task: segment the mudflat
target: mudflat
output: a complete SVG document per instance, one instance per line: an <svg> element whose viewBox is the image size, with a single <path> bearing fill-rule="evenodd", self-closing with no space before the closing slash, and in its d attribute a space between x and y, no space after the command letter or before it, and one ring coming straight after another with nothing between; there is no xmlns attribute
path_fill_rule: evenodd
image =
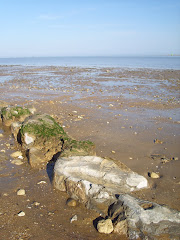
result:
<svg viewBox="0 0 180 240"><path fill-rule="evenodd" d="M149 189L132 193L136 197L163 204L180 211L180 152L179 148L180 138L180 70L133 69L123 68L89 68L46 66L38 67L34 66L2 65L0 69L0 105L33 105L39 113L46 113L54 116L69 135L78 140L89 140L95 143L97 156L112 158L115 162L120 161L136 172L146 177L150 185ZM57 239L119 239L118 235L114 234L106 235L98 233L93 225L93 220L98 217L98 213L85 209L80 203L76 208L67 207L66 202L68 195L53 189L48 172L50 168L37 170L31 169L26 161L20 166L12 164L11 153L18 150L8 128L1 126L0 131L0 171L1 183L0 187L1 195L0 200L1 204L0 217L3 239L48 239L52 238ZM26 189L26 196L20 196L16 193L18 189ZM151 178L151 172L157 173L159 178ZM71 223L70 219L77 214L77 220ZM21 211L25 212L25 216L19 217L17 214Z"/></svg>

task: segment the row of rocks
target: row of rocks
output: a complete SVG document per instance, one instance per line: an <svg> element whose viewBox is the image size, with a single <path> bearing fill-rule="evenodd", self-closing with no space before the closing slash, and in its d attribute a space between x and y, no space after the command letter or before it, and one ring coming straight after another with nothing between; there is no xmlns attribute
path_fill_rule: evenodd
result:
<svg viewBox="0 0 180 240"><path fill-rule="evenodd" d="M21 145L23 151L26 155L31 166L39 168L51 160L55 161L53 180L53 186L61 191L66 191L72 199L68 202L69 206L76 206L77 201L81 202L88 208L94 209L101 214L101 218L96 221L96 227L99 232L107 233L116 232L122 235L126 235L130 239L152 239L161 238L161 236L167 235L169 239L178 239L180 235L180 213L167 207L132 197L131 192L150 187L149 186L146 178L132 171L123 164L119 162L115 162L111 160L95 156L95 148L93 143L89 141L77 141L68 136L62 127L50 116L46 114L34 114L35 108L9 107L1 109L1 118L4 125L11 126L11 130L16 142ZM22 160L22 154L17 156Z"/></svg>

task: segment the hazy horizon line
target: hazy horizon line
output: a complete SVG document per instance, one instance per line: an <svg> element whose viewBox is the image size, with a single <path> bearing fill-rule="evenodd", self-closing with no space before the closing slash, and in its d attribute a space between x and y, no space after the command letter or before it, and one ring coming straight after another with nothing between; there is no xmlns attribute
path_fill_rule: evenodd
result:
<svg viewBox="0 0 180 240"><path fill-rule="evenodd" d="M144 54L135 55L137 54L129 54L125 55L125 54L123 55L74 55L70 56L72 55L58 56L23 56L19 57L21 56L15 57L11 56L7 57L1 57L0 55L0 59L15 58L81 58L85 57L84 58L88 57L90 58L97 57L95 58L102 57L169 57L167 56L179 57L180 55L180 54L151 54L153 55L148 54L142 55Z"/></svg>

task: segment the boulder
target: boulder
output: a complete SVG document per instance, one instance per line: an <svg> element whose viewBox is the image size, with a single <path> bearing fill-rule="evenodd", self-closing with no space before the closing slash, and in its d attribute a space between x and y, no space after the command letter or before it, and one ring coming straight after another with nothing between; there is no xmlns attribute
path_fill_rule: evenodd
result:
<svg viewBox="0 0 180 240"><path fill-rule="evenodd" d="M165 206L162 206L156 203L146 201L139 199L133 197L128 194L120 194L118 201L116 205L116 212L118 208L118 202L119 204L119 208L122 209L122 202L128 227L128 234L130 240L139 238L142 239L163 239L163 235L166 234L168 239L179 239L180 235L180 212L171 209Z"/></svg>
<svg viewBox="0 0 180 240"><path fill-rule="evenodd" d="M23 122L28 116L32 115L31 107L30 109L25 107L16 106L14 107L3 107L1 110L1 117L2 121L5 126L11 126L12 123L16 121Z"/></svg>
<svg viewBox="0 0 180 240"><path fill-rule="evenodd" d="M95 156L73 156L69 157L61 157L56 161L54 169L54 176L53 181L55 188L56 188L62 191L66 191L71 197L78 200L86 205L87 207L96 209L96 210L101 212L100 205L104 204L106 208L116 200L115 194L125 193L135 191L144 188L148 188L148 183L146 178L134 172L127 168L118 166L117 164L110 160Z"/></svg>
<svg viewBox="0 0 180 240"><path fill-rule="evenodd" d="M94 152L94 144L89 141L77 141L69 137L61 126L56 122L54 118L46 114L37 114L29 117L25 119L20 128L18 135L20 135L19 140L21 143L23 149L27 151L27 155L30 163L32 167L41 167L45 163L46 163L52 159L56 159L60 154L65 156L81 154L79 155L85 155Z"/></svg>

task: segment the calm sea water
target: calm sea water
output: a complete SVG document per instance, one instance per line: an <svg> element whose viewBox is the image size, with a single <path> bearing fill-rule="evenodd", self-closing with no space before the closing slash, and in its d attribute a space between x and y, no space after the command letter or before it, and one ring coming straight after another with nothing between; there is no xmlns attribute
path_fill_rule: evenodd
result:
<svg viewBox="0 0 180 240"><path fill-rule="evenodd" d="M134 68L142 68L165 69L173 69L180 70L180 57L178 56L169 56L167 57L49 57L15 58L0 58L0 65L20 65L43 66L65 66L90 67L111 67Z"/></svg>

